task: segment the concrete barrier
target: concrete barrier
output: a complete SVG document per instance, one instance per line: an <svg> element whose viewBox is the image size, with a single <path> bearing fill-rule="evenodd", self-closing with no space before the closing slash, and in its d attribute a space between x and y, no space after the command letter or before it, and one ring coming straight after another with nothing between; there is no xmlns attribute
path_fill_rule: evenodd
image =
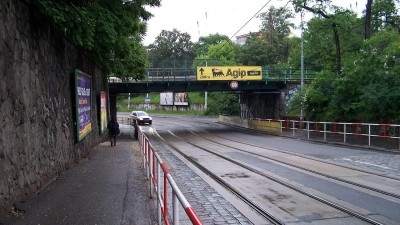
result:
<svg viewBox="0 0 400 225"><path fill-rule="evenodd" d="M252 120L242 119L239 117L233 117L221 115L219 117L219 122L225 124L251 129L261 131L268 133L277 135L281 135L282 133L282 125L280 121L262 120Z"/></svg>

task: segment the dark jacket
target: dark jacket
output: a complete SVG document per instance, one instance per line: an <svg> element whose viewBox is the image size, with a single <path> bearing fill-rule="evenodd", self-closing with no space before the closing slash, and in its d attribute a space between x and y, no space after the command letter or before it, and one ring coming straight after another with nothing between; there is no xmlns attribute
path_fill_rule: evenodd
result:
<svg viewBox="0 0 400 225"><path fill-rule="evenodd" d="M116 121L117 120L111 119L108 124L107 127L109 131L109 135L118 135L120 133L119 126L118 122Z"/></svg>

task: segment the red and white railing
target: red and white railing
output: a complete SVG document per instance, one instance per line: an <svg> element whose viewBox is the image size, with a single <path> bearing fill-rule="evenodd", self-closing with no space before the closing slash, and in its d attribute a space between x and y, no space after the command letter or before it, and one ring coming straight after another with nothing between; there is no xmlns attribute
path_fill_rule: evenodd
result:
<svg viewBox="0 0 400 225"><path fill-rule="evenodd" d="M383 124L361 123L333 122L318 122L312 121L290 120L264 119L250 119L253 120L275 122L280 122L281 126L281 132L291 130L292 136L296 136L296 132L307 132L307 138L310 139L310 135L315 134L323 134L323 140L327 142L327 135L340 135L343 142L346 143L350 137L354 138L358 138L362 137L367 138L368 146L372 146L371 141L374 138L381 141L390 139L394 140L395 139L399 140L398 147L400 150L400 125L396 124Z"/></svg>
<svg viewBox="0 0 400 225"><path fill-rule="evenodd" d="M168 225L171 224L168 214L168 186L172 191L172 225L179 225L179 203L182 206L193 225L202 225L202 222L176 184L168 169L159 156L147 137L139 127L138 132L139 141L143 160L143 165L146 171L147 177L150 181L150 197L153 198L153 188L157 195L158 211L158 223L161 224L161 217L163 215L164 223ZM163 174L163 179L160 178Z"/></svg>

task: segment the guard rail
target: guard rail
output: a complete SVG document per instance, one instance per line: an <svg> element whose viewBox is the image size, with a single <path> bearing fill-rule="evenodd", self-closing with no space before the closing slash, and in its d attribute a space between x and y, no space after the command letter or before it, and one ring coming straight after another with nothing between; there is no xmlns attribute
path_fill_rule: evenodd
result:
<svg viewBox="0 0 400 225"><path fill-rule="evenodd" d="M172 225L179 225L179 203L183 207L193 225L202 225L202 222L178 187L165 164L157 153L156 149L151 144L148 138L144 133L139 126L136 128L138 131L138 137L143 161L143 165L146 171L147 179L150 179L150 197L153 198L153 188L157 195L158 223L161 224L161 213L165 223L167 225L171 224L168 215L168 186L172 192ZM163 174L163 179L160 178Z"/></svg>
<svg viewBox="0 0 400 225"><path fill-rule="evenodd" d="M280 122L281 126L281 133L285 135L300 136L309 139L322 139L325 141L330 141L356 144L361 145L375 146L379 147L400 149L400 125L394 124L357 123L339 122L319 122L313 121L291 120L265 119L261 119L257 118L252 120Z"/></svg>

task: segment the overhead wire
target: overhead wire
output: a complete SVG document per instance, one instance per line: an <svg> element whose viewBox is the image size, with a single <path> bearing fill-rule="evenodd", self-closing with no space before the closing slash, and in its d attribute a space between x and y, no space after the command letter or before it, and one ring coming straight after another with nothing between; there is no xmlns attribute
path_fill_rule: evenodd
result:
<svg viewBox="0 0 400 225"><path fill-rule="evenodd" d="M228 39L230 40L245 27L256 15L257 17L257 14L267 6L272 0L270 0L262 6L247 22L237 31ZM227 42L225 41L221 47L218 49L222 49L225 45Z"/></svg>
<svg viewBox="0 0 400 225"><path fill-rule="evenodd" d="M256 15L257 17L257 14L267 6L272 0L270 0L262 6L247 22L235 33L229 38L231 39L245 27Z"/></svg>
<svg viewBox="0 0 400 225"><path fill-rule="evenodd" d="M270 0L266 2L252 17L237 31L228 39L230 40L238 33L255 17L260 13L260 11L264 9L272 0ZM218 49L222 49L227 42L224 42L222 46ZM291 0L288 0L288 1L285 6L286 7Z"/></svg>

